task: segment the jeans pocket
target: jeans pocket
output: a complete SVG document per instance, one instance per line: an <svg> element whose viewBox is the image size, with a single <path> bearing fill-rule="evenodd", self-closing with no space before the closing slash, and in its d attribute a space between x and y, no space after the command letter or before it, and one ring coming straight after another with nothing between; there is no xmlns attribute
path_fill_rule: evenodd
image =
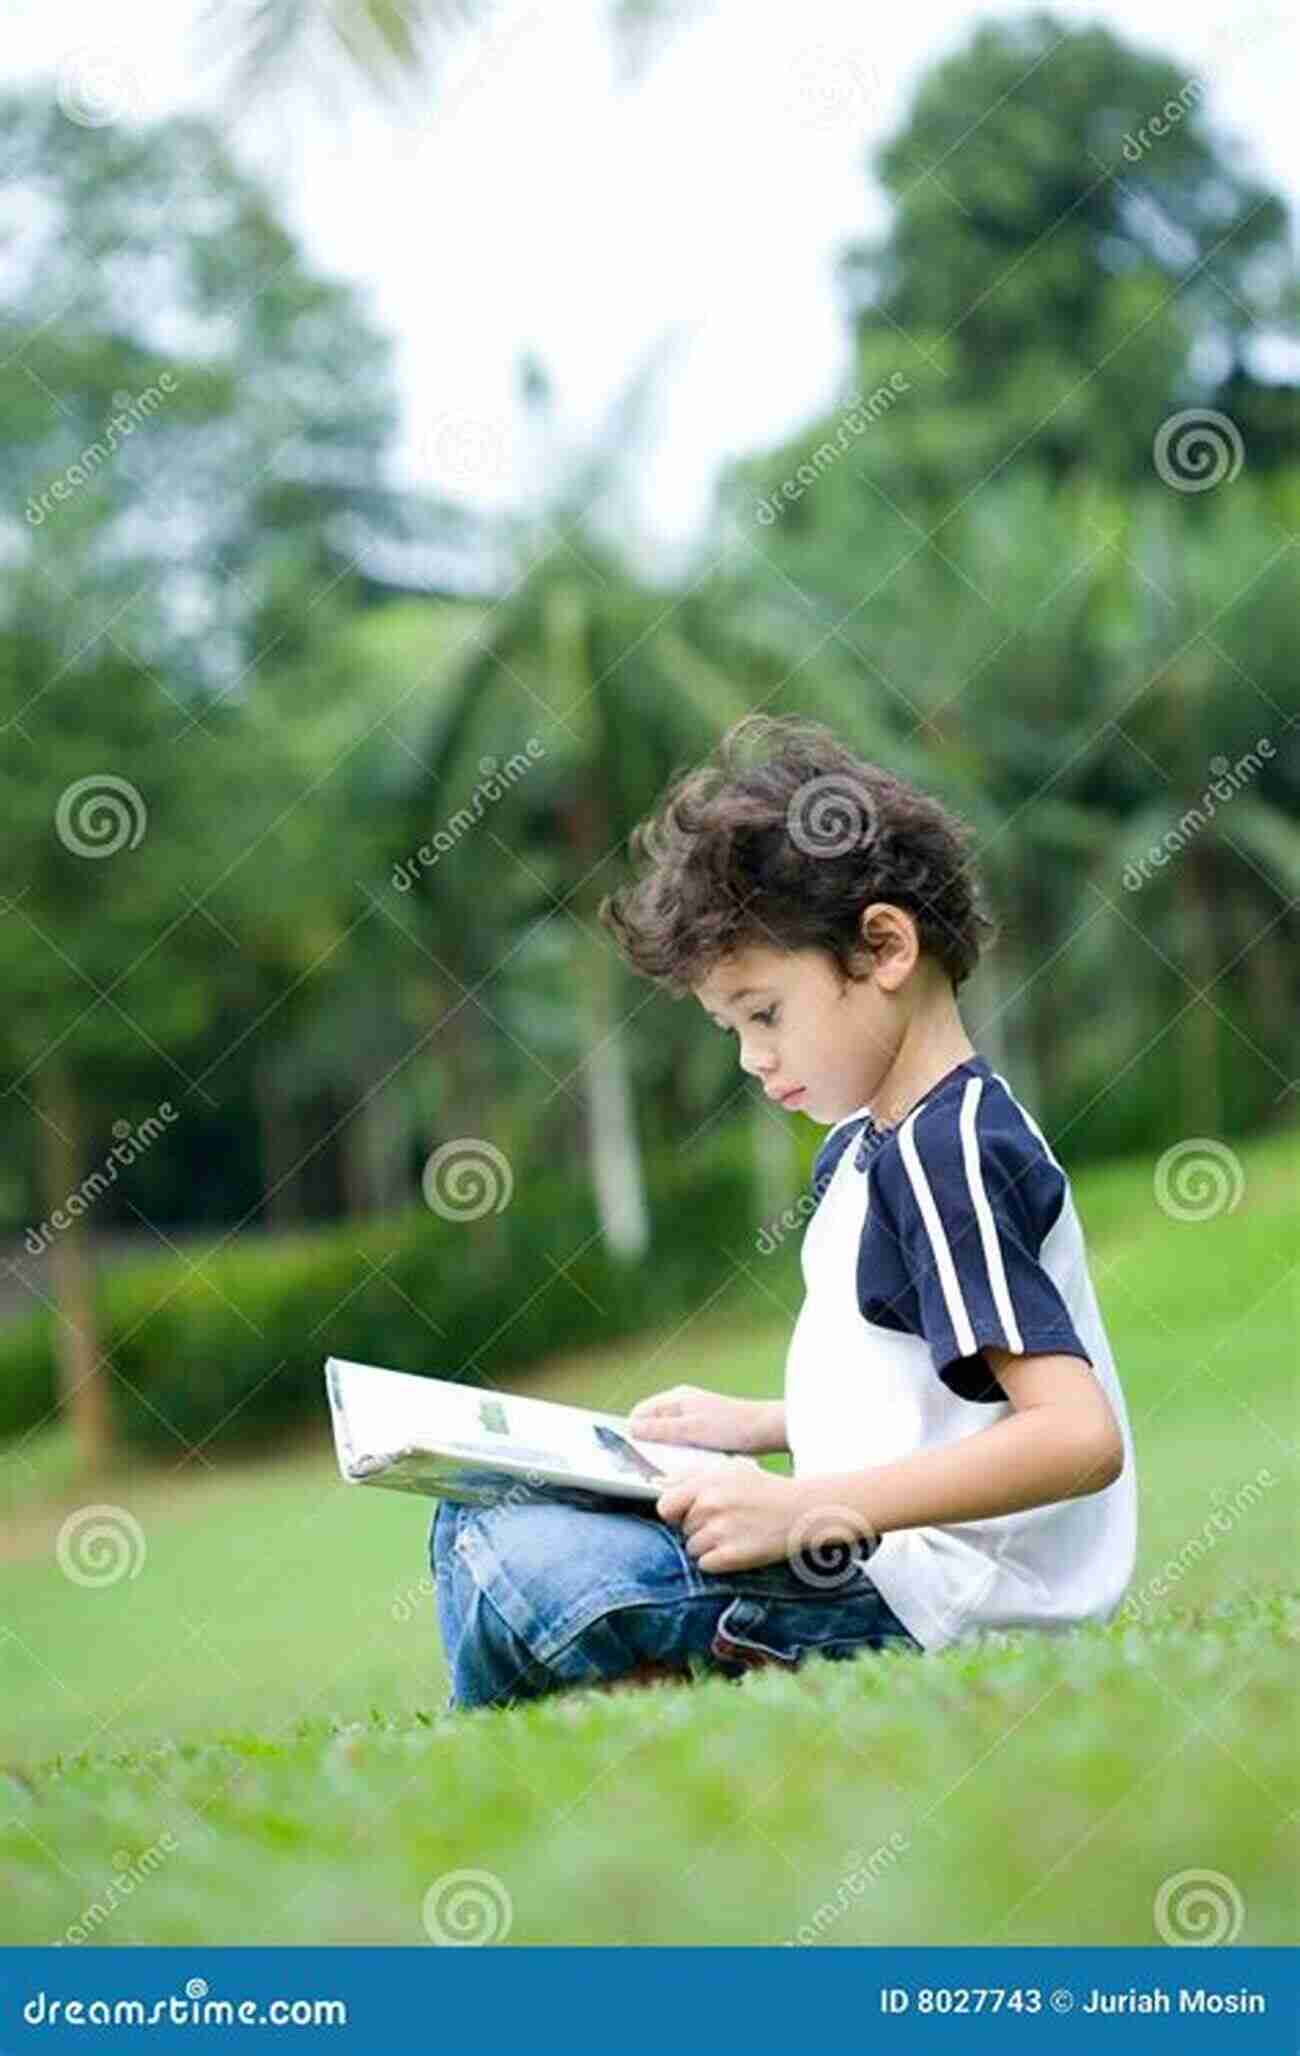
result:
<svg viewBox="0 0 1300 2056"><path fill-rule="evenodd" d="M742 1593L731 1599L717 1620L711 1654L721 1663L748 1669L772 1665L794 1671L809 1653L844 1659L866 1650L878 1651L892 1644L917 1649L921 1647L877 1591L864 1580L861 1589L846 1593L802 1596L773 1593Z"/></svg>
<svg viewBox="0 0 1300 2056"><path fill-rule="evenodd" d="M778 1648L763 1636L775 1632L767 1627L768 1605L760 1600L738 1595L725 1607L716 1624L711 1647L711 1655L724 1665L737 1665L745 1669L759 1668L772 1663L788 1669L797 1668L802 1652L792 1648Z"/></svg>

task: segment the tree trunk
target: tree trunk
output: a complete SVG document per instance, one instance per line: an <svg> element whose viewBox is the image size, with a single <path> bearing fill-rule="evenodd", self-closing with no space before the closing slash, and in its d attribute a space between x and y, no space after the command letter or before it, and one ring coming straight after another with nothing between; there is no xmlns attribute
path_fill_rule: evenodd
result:
<svg viewBox="0 0 1300 2056"><path fill-rule="evenodd" d="M611 944L594 925L592 874L609 845L609 809L603 795L614 788L617 762L616 739L605 730L606 704L593 679L586 603L581 593L561 585L548 597L545 626L549 662L557 693L568 703L582 706L591 757L585 778L580 772L559 817L577 881L584 881L573 907L581 930L592 924L577 945L582 1072L586 1097L588 1159L600 1225L606 1245L616 1255L632 1262L648 1252L650 1232L641 1157L628 1072L627 1035L618 1014L618 968Z"/></svg>
<svg viewBox="0 0 1300 2056"><path fill-rule="evenodd" d="M37 1106L44 1206L51 1233L50 1260L56 1310L55 1343L58 1401L61 1415L71 1429L78 1466L84 1478L106 1467L114 1440L107 1363L101 1361L94 1301L94 1263L82 1214L70 1212L68 1203L81 1184L83 1151L81 1111L70 1076L58 1061L51 1060L38 1075ZM61 1230L53 1227L55 1209L65 1212L69 1224Z"/></svg>
<svg viewBox="0 0 1300 2056"><path fill-rule="evenodd" d="M599 942L580 943L582 991L586 1001L581 1017L585 1038L582 1072L586 1096L588 1155L601 1230L608 1248L616 1255L631 1262L644 1256L650 1244L649 1224L627 1067L625 1036L612 1007L612 967L606 950Z"/></svg>
<svg viewBox="0 0 1300 2056"><path fill-rule="evenodd" d="M1178 1042L1181 1071L1182 1134L1217 1137L1223 1120L1218 1067L1218 1020L1209 999L1194 999L1179 1025ZM1176 890L1181 919L1184 970L1198 993L1212 984L1216 963L1213 909L1201 887L1194 851L1187 851L1178 863Z"/></svg>
<svg viewBox="0 0 1300 2056"><path fill-rule="evenodd" d="M285 1226L300 1220L299 1187L288 1108L275 1090L268 1071L262 1064L254 1068L253 1079L258 1121L263 1199L263 1217L265 1226Z"/></svg>
<svg viewBox="0 0 1300 2056"><path fill-rule="evenodd" d="M344 1116L337 1138L340 1150L345 1207L348 1218L362 1218L378 1214L399 1202L398 1162L404 1130L401 1094L390 1085L375 1086L374 1080L351 1087L349 1103L338 1110Z"/></svg>

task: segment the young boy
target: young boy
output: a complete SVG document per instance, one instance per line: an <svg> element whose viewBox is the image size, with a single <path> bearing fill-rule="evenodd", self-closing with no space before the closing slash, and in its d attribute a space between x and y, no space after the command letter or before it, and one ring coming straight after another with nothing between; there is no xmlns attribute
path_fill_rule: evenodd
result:
<svg viewBox="0 0 1300 2056"><path fill-rule="evenodd" d="M739 1677L748 1667L885 1650L933 1651L984 1628L1060 1629L1113 1616L1133 1572L1137 1499L1130 1429L1067 1178L1035 1122L968 1039L955 1002L990 929L965 848L971 831L918 789L850 753L824 726L753 716L723 737L718 762L680 776L630 846L651 868L599 909L628 963L738 1036L739 1063L770 1099L829 1127L812 1173L815 1206L801 1249L805 1297L789 1346L782 1401L739 1400L685 1385L643 1400L628 1417L636 1435L756 1454L789 1448L794 1475L782 1478L752 1461L687 1474L666 1487L650 1513L589 1511L529 1496L493 1509L439 1504L431 1536L440 1620L453 1674L451 1705L497 1704L570 1685L694 1676L697 1665Z"/></svg>

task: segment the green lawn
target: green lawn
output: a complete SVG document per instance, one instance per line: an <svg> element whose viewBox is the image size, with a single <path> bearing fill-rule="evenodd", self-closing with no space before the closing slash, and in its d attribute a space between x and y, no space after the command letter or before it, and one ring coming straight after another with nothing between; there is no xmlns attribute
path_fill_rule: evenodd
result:
<svg viewBox="0 0 1300 2056"><path fill-rule="evenodd" d="M87 1498L66 1480L66 1447L53 1433L0 1456L0 1907L0 1941L51 1942L76 1923L105 1943L422 1943L424 1905L455 1898L458 1871L486 1872L489 1902L514 1943L1155 1943L1155 1894L1175 1872L1214 1871L1246 1944L1294 1944L1297 1934L1295 1363L1296 1354L1294 1137L1239 1149L1247 1184L1236 1210L1202 1222L1171 1221L1154 1202L1151 1164L1109 1166L1075 1179L1098 1285L1133 1417L1143 1500L1136 1594L1181 1550L1184 1574L1131 1621L1057 1638L1026 1636L924 1658L896 1655L617 1696L581 1692L510 1710L449 1717L425 1553L429 1502L342 1486L323 1440L272 1461L168 1472L137 1465L95 1487L94 1499L130 1510L144 1538L138 1574L94 1589L63 1575L55 1556L61 1522ZM684 1330L552 1366L527 1389L614 1409L679 1378L750 1393L778 1391L788 1319L731 1334L724 1300ZM1243 1510L1206 1531L1210 1517L1235 1501Z"/></svg>

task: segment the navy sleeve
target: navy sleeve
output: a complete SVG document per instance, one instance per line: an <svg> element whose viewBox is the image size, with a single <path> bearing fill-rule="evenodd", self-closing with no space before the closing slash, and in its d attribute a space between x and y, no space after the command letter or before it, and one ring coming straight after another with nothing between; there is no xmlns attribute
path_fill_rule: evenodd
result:
<svg viewBox="0 0 1300 2056"><path fill-rule="evenodd" d="M1067 1192L1064 1176L1011 1099L984 1089L955 1105L950 1098L904 1123L888 1148L880 1150L871 1164L869 1204L859 1250L857 1280L859 1310L872 1323L925 1338L937 1376L959 1398L988 1404L1008 1397L980 1351L988 1343L1018 1354L1071 1354L1091 1363L1056 1284L1040 1261L1041 1244L1059 1216Z"/></svg>

